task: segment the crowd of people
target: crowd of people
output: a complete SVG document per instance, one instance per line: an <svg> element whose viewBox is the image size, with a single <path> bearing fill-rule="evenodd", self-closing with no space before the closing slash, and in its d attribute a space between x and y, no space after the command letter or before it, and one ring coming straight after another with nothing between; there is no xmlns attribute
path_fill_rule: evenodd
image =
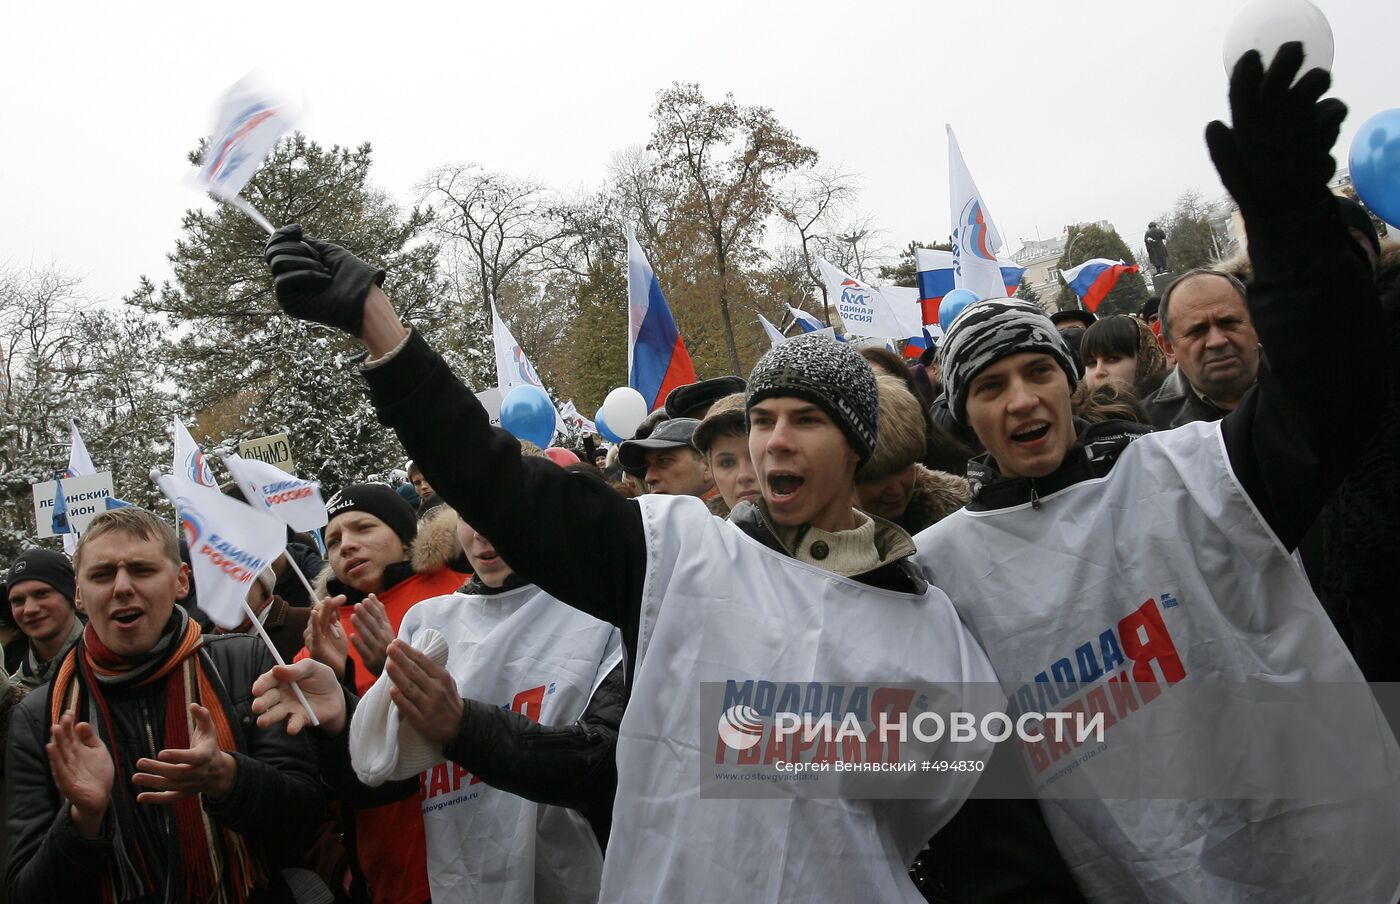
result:
<svg viewBox="0 0 1400 904"><path fill-rule="evenodd" d="M1021 798L976 795L977 775L950 775L938 795L815 795L794 781L781 796L701 795L697 782L716 745L701 686L742 680L938 686L955 706L960 688L993 687L1010 703L1070 690L1139 694L1134 711L1171 686L1364 686L1400 672L1400 625L1388 579L1400 546L1400 249L1382 244L1365 210L1327 190L1343 108L1320 69L1300 76L1301 47L1285 44L1268 68L1249 53L1231 76L1232 123L1207 128L1209 151L1249 230L1247 262L1184 273L1137 315L1098 316L999 297L969 305L919 363L815 334L776 343L746 377L721 376L677 388L629 439L609 449L588 440L567 463L501 430L420 332L398 319L379 269L291 224L276 231L265 249L278 301L288 315L343 330L365 346L362 374L377 412L411 457L400 484L344 485L327 500L323 559L312 538L289 533L287 551L249 586L249 621L214 630L200 612L184 547L170 523L137 507L111 510L91 521L73 555L27 549L5 571L4 890L7 901L425 902L757 901L1121 902L1395 901L1400 890L1400 748L1375 701L1299 727L1341 735L1301 768L1351 774L1366 792L1323 796L1257 780L1250 794L1117 794L1120 774L1164 761L1199 770L1227 726L1203 710L1158 738L1122 713L1106 755ZM1282 731L1235 755L1288 761L1290 736ZM948 743L943 754L1009 757L1009 748Z"/></svg>

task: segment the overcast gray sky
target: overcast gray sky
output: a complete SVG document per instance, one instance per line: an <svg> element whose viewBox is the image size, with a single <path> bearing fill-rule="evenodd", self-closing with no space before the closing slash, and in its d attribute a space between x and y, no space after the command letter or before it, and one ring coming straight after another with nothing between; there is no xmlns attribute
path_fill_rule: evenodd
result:
<svg viewBox="0 0 1400 904"><path fill-rule="evenodd" d="M122 4L57 2L8 4L0 75L8 125L0 151L0 262L21 266L52 264L83 278L91 296L113 300L132 289L141 273L163 278L184 209L213 203L187 184L183 155L209 130L217 97L250 69L306 105L298 126L318 142L375 145L374 182L404 201L430 167L469 160L569 189L596 186L613 151L647 139L652 96L673 80L699 82L711 98L731 91L741 103L769 106L802 140L861 178L861 205L895 249L913 237L933 241L948 234L945 122L953 124L969 167L1010 250L1074 221L1108 219L1135 245L1147 223L1189 188L1213 197L1221 191L1200 136L1206 121L1226 114L1222 35L1245 0L1165 0L1161 2L868 2L508 3ZM1400 104L1393 63L1400 5L1392 0L1319 0L1335 35L1334 92L1352 107L1339 146L1339 164L1358 125L1371 114Z"/></svg>

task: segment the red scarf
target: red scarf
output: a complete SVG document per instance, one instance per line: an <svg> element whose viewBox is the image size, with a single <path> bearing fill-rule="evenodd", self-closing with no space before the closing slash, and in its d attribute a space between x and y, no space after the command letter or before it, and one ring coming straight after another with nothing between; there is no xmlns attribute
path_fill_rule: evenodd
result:
<svg viewBox="0 0 1400 904"><path fill-rule="evenodd" d="M220 750L236 751L237 743L223 703L210 676L212 667L200 650L202 643L200 627L177 608L172 624L150 656L129 660L108 650L89 623L81 642L66 655L51 689L50 716L55 724L65 711L98 723L119 777L126 773L114 741L115 729L103 686L143 687L166 678L164 728L161 750L190 748L194 725L188 704L197 702L210 712ZM207 815L197 794L173 803L175 842L174 856L178 859L183 900L245 902L250 892L265 883L265 875L241 836L218 826ZM116 866L104 878L104 900L124 901L156 892L145 849L162 840L139 837L128 828L138 825L131 807L142 806L130 798L123 780L114 781L112 816Z"/></svg>

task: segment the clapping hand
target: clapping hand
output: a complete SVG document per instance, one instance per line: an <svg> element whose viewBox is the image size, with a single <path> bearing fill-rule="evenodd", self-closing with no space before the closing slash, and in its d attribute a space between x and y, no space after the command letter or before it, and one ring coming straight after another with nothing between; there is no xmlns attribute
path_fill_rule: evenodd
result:
<svg viewBox="0 0 1400 904"><path fill-rule="evenodd" d="M314 605L303 636L306 648L312 658L331 667L338 678L344 678L345 664L349 648L348 641L341 627L339 616L340 608L346 601L346 596L325 597Z"/></svg>
<svg viewBox="0 0 1400 904"><path fill-rule="evenodd" d="M137 795L137 802L149 804L170 804L191 796L202 794L214 799L225 797L231 791L237 772L236 760L218 746L216 729L209 711L199 704L191 703L188 708L194 723L189 749L164 749L154 758L141 758L136 761L137 772L131 779L136 786L147 789Z"/></svg>
<svg viewBox="0 0 1400 904"><path fill-rule="evenodd" d="M72 713L64 713L51 728L51 740L45 748L56 787L61 797L70 803L70 815L81 835L95 839L100 834L102 821L110 800L115 771L111 756L91 724L77 721Z"/></svg>
<svg viewBox="0 0 1400 904"><path fill-rule="evenodd" d="M351 619L355 632L351 640L368 670L377 677L384 669L388 646L394 638L394 633L383 605L372 592L360 603L354 606Z"/></svg>

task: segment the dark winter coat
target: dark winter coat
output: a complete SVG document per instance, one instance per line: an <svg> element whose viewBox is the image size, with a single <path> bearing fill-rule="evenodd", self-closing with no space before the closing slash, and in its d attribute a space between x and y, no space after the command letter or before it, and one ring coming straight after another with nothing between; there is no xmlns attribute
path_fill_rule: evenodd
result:
<svg viewBox="0 0 1400 904"><path fill-rule="evenodd" d="M1382 255L1378 281L1390 284L1382 303L1388 369L1388 406L1381 416L1376 434L1366 446L1321 517L1322 530L1321 588L1324 602L1367 679L1374 682L1400 682L1400 607L1396 603L1394 580L1396 563L1400 561L1400 276L1400 247L1390 245Z"/></svg>
<svg viewBox="0 0 1400 904"><path fill-rule="evenodd" d="M1229 412L1204 398L1191 387L1179 365L1169 373L1158 389L1142 400L1151 418L1153 427L1159 430L1171 429L1188 423L1199 422L1213 422L1221 419Z"/></svg>
<svg viewBox="0 0 1400 904"><path fill-rule="evenodd" d="M273 659L259 639L243 635L205 636L205 649L231 706L229 723L245 739L240 752L233 753L239 768L230 794L218 802L204 799L204 807L215 821L261 847L271 869L291 852L300 853L324 814L324 801L312 751L304 737L290 737L281 723L269 729L258 728L251 710L253 680L273 666ZM10 901L101 901L100 879L111 850L110 826L104 825L104 836L89 841L79 834L52 780L44 745L49 740L48 694L42 690L29 694L12 715L6 771L10 860L6 879ZM108 689L106 697L116 729L123 738L139 739L147 735L143 711L151 715L153 736L162 737L166 680L145 687ZM255 901L289 900L289 893L273 869L277 884L254 896Z"/></svg>
<svg viewBox="0 0 1400 904"><path fill-rule="evenodd" d="M966 479L946 472L931 470L922 466L917 467L912 499L903 515L894 522L912 536L964 506L970 500L970 490Z"/></svg>

